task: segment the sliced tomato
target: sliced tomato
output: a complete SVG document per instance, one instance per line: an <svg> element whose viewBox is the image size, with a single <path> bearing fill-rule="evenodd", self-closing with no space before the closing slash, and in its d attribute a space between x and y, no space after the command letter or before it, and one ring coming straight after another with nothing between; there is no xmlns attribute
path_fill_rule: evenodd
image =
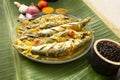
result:
<svg viewBox="0 0 120 80"><path fill-rule="evenodd" d="M39 45L40 44L40 40L37 38L36 37L33 41L35 46Z"/></svg>
<svg viewBox="0 0 120 80"><path fill-rule="evenodd" d="M74 32L73 30L70 30L68 34L69 36L73 37L75 33Z"/></svg>

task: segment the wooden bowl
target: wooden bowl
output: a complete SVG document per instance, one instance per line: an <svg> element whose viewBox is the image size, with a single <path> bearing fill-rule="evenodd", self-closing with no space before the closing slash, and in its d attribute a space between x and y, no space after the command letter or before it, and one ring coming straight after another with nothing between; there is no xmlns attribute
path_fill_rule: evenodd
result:
<svg viewBox="0 0 120 80"><path fill-rule="evenodd" d="M109 39L100 39L95 41L94 45L93 46L92 50L91 50L91 55L90 55L90 63L91 65L96 72L100 73L100 74L107 75L107 76L116 75L117 72L120 66L120 61L115 61L115 59L112 59L112 58L116 58L118 54L120 56L119 54L120 54L120 52L115 51L118 49L120 50L120 43L117 42ZM109 49L107 50L107 48L106 48L107 45L104 45L108 43L111 44L111 46L117 46L117 49L115 49L113 48L113 53L110 53L110 50ZM107 51L106 54L107 56L105 56L103 53L105 53L105 51ZM99 43L101 46L99 46ZM114 55L111 57L111 55ZM109 57L111 57L111 59ZM107 52L109 52L107 53ZM110 54L108 55L108 54ZM103 42L103 43L102 43ZM110 46L110 45L109 45ZM101 50L101 51L100 51ZM112 52L112 51L111 51ZM115 52L116 52L116 53ZM114 53L114 54L113 54ZM110 56L109 56L110 55ZM116 56L115 55L116 55ZM120 59L120 58L119 59Z"/></svg>

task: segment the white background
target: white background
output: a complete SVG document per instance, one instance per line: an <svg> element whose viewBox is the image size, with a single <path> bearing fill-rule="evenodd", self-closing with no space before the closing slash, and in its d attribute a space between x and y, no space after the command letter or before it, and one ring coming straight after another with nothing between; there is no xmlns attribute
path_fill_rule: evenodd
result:
<svg viewBox="0 0 120 80"><path fill-rule="evenodd" d="M118 28L120 29L120 0L89 0L91 3L97 10L98 11L104 16L107 18L105 19L107 19Z"/></svg>

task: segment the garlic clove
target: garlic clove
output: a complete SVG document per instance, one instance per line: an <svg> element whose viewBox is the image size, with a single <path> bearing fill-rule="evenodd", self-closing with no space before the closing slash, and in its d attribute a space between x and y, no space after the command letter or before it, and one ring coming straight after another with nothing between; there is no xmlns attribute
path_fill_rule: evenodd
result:
<svg viewBox="0 0 120 80"><path fill-rule="evenodd" d="M25 20L27 18L22 14L20 14L18 18L19 19Z"/></svg>

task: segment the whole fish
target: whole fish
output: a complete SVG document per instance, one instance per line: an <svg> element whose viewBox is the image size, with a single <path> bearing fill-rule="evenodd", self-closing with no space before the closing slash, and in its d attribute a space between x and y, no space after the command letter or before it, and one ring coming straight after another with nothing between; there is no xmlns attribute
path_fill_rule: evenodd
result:
<svg viewBox="0 0 120 80"><path fill-rule="evenodd" d="M35 34L26 34L23 36L20 37L20 39L22 40L22 39L29 39L29 38L40 38L40 40L44 40L44 41L52 41L53 42L53 41L56 41L59 42L59 41L65 41L68 40L69 38L74 38L75 40L76 38L82 39L84 37L84 35L91 35L94 32L91 30L90 31L75 31L75 30L67 29L65 31L62 32L55 33L52 36L49 37L40 37L38 35L35 35ZM70 31L73 31L74 32L74 35L73 36L69 36ZM54 40L52 41L52 40Z"/></svg>
<svg viewBox="0 0 120 80"><path fill-rule="evenodd" d="M80 22L74 22L66 24L65 24L58 26L47 29L40 30L38 33L38 34L40 37L47 36L49 37L50 36L57 32L63 31L67 29L72 29L78 31L80 31L91 19L92 18L87 18L82 21Z"/></svg>
<svg viewBox="0 0 120 80"><path fill-rule="evenodd" d="M31 25L31 24L26 27L31 28L39 26L40 29L46 29L51 27L58 26L60 25L69 23L73 22L77 22L81 21L76 19L63 15L59 14L55 15L57 14L52 14L48 15L44 15L30 22L34 23Z"/></svg>
<svg viewBox="0 0 120 80"><path fill-rule="evenodd" d="M23 38L27 38L27 35L29 37L33 36L33 35L39 36L39 37L48 37L54 34L54 33L59 32L66 30L68 27L69 29L73 29L73 30L80 31L91 20L91 18L87 18L82 20L82 21L79 22L71 22L71 23L63 24L63 25L60 25L55 27L52 27L48 29L43 29L37 32L36 32L37 34L31 33L31 32L29 32L29 29L32 29L27 27L27 26L26 29L23 29L21 30L21 26L20 28L19 31L21 31L22 34L23 34L23 36L22 35L20 37L22 37L22 40ZM34 27L31 24L32 28ZM36 26L39 26L36 24ZM25 36L25 37L24 37Z"/></svg>
<svg viewBox="0 0 120 80"><path fill-rule="evenodd" d="M72 52L74 52L72 51L80 47L81 46L82 46L92 38L89 36L85 36L85 38L83 39L69 39L68 41L57 43L48 44L44 44L39 46L32 46L31 52L33 53L31 54L36 54L44 56L55 57L63 56L64 55L68 55Z"/></svg>
<svg viewBox="0 0 120 80"><path fill-rule="evenodd" d="M57 33L53 35L48 38L48 42L50 40L55 40L53 41L60 42L67 41L69 39L82 39L86 36L89 36L93 34L93 31L92 30L90 31L78 32L74 30L71 30L75 33L74 34L73 36L69 36L69 34L70 30L65 30L65 31ZM47 39L46 38L46 40L47 40Z"/></svg>

